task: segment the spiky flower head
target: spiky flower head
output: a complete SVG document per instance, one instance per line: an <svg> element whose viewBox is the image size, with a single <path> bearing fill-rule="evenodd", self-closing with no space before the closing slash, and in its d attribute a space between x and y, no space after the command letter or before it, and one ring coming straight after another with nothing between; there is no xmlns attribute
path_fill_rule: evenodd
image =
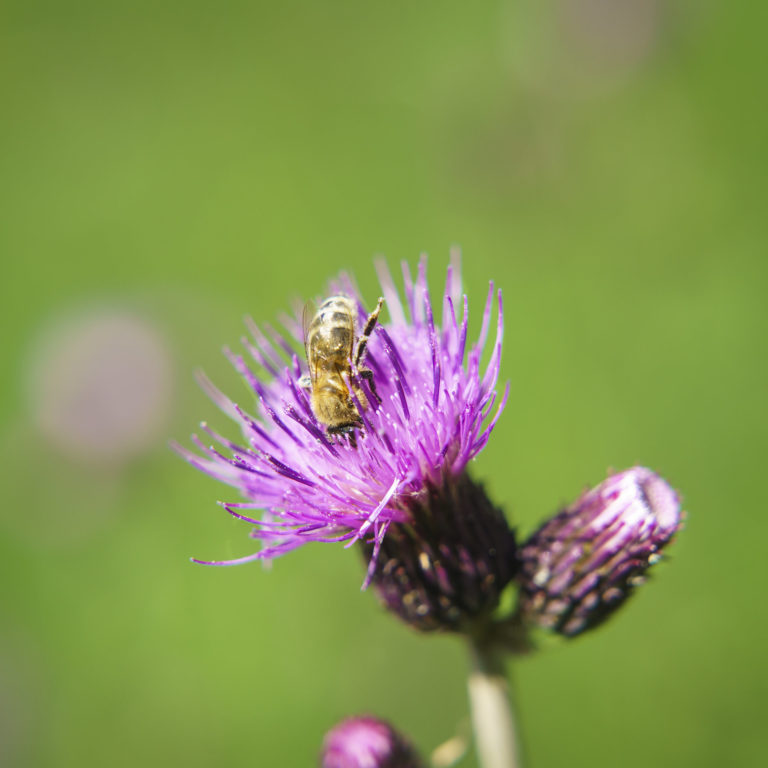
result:
<svg viewBox="0 0 768 768"><path fill-rule="evenodd" d="M343 721L334 727L325 737L321 759L321 768L421 768L423 763L409 742L402 736L387 722L373 717L354 717Z"/></svg>
<svg viewBox="0 0 768 768"><path fill-rule="evenodd" d="M520 549L520 613L526 621L568 636L574 636L603 622L632 594L634 588L645 581L647 569L661 558L661 551L681 527L682 518L678 494L658 475L645 467L634 467L610 477L593 489L585 492L575 503L548 521L532 535Z"/></svg>
<svg viewBox="0 0 768 768"><path fill-rule="evenodd" d="M384 263L377 266L389 322L380 321L370 336L364 366L371 371L370 381L350 360L343 381L361 419L352 436L331 434L317 418L307 391L301 386L308 372L305 357L295 352L305 344L299 314L281 318L288 335L247 322L251 337L241 340L249 358L224 350L238 372L244 377L255 397L255 413L227 398L203 377L201 383L218 407L238 424L242 437L234 442L202 425L216 445L209 446L193 435L200 454L175 446L197 468L238 489L246 501L222 504L230 514L255 526L250 535L263 544L258 551L230 561L197 561L222 566L276 557L309 542L360 542L368 554L367 585L372 579L389 607L421 629L458 629L476 616L493 610L504 587L514 575L514 540L503 516L466 475L467 464L484 448L506 402L509 387L499 399L497 389L503 331L502 295L490 284L478 338L469 341L469 303L462 291L457 259L448 269L439 322L434 313L427 282L426 259L422 257L415 282L403 263L405 302L401 298ZM356 326L358 335L370 311L350 277L343 274L328 289L329 295L349 297L357 308ZM486 365L480 365L492 325L496 334Z"/></svg>

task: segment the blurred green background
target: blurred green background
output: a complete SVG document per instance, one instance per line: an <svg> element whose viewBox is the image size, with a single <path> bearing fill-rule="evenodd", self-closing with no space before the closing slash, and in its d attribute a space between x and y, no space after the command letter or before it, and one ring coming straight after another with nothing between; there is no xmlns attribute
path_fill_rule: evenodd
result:
<svg viewBox="0 0 768 768"><path fill-rule="evenodd" d="M166 439L186 437L204 417L225 428L191 376L198 365L229 393L246 392L220 353L222 343L238 344L244 315L272 322L293 298L314 295L342 267L354 271L368 300L377 295L371 256L384 253L393 266L429 251L432 283L439 286L451 244L460 244L475 320L489 277L504 289L507 315L503 376L511 380L513 397L492 441L474 468L523 533L613 468L642 463L657 469L683 493L690 520L654 579L607 627L569 643L545 642L541 653L512 664L529 766L758 766L768 750L765 585L766 291L765 12L725 4L642 0L521 0L517 2L128 3L5 2L0 23L0 307L3 343L0 407L2 611L0 615L0 764L16 766L313 766L324 732L342 716L367 711L390 718L427 751L448 737L466 714L464 648L451 636L418 636L382 612L372 593L359 593L363 572L357 553L334 545L311 545L273 564L214 570L191 565L188 556L233 557L251 552L247 525L231 519L214 502L236 495L172 455Z"/></svg>

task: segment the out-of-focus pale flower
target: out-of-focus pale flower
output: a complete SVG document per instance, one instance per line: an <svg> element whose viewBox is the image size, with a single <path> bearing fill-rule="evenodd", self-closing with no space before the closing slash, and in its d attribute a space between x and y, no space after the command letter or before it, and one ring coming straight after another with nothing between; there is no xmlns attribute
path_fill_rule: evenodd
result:
<svg viewBox="0 0 768 768"><path fill-rule="evenodd" d="M28 372L28 386L35 424L46 440L58 450L81 463L92 465L119 464L146 450L153 445L166 422L171 391L172 371L170 356L160 333L145 320L129 311L105 310L86 312L63 320L46 330L33 350Z"/></svg>

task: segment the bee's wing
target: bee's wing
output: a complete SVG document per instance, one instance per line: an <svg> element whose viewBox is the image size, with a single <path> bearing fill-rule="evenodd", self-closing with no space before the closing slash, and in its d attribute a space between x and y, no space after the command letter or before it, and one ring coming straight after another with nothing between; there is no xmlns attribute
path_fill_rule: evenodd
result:
<svg viewBox="0 0 768 768"><path fill-rule="evenodd" d="M302 334L304 342L306 358L311 382L316 381L316 362L310 356L308 335L310 326L317 313L317 307L315 302L311 300L305 303L302 313Z"/></svg>

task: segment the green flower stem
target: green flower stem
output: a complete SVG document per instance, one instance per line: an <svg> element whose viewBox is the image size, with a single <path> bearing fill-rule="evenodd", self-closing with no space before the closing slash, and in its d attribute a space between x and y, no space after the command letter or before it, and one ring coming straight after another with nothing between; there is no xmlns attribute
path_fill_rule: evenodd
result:
<svg viewBox="0 0 768 768"><path fill-rule="evenodd" d="M476 749L481 768L521 768L517 732L509 685L503 662L503 652L499 649L470 640L472 665L468 681L468 687Z"/></svg>

